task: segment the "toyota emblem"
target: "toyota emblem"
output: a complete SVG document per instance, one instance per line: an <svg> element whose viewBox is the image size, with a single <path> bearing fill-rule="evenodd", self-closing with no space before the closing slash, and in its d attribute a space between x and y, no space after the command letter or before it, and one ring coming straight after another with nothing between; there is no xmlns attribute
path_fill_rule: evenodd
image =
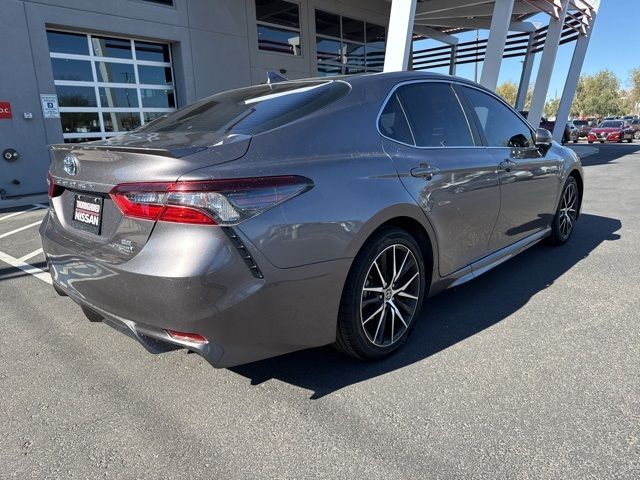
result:
<svg viewBox="0 0 640 480"><path fill-rule="evenodd" d="M78 162L77 158L73 155L68 155L63 159L64 170L68 175L74 176L77 174L78 166Z"/></svg>

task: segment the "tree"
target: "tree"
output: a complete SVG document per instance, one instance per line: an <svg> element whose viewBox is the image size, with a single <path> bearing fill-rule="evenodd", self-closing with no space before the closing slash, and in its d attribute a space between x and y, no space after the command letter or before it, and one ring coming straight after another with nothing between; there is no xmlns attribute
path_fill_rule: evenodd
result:
<svg viewBox="0 0 640 480"><path fill-rule="evenodd" d="M518 90L518 86L515 82L511 81L506 81L499 85L496 89L496 93L502 97L506 102L513 106L516 104ZM530 86L527 91L525 102L524 110L528 110L530 105L533 92L533 86Z"/></svg>
<svg viewBox="0 0 640 480"><path fill-rule="evenodd" d="M506 81L499 85L496 89L496 93L502 97L506 102L513 106L515 105L517 99L518 87L516 83L512 81Z"/></svg>
<svg viewBox="0 0 640 480"><path fill-rule="evenodd" d="M549 118L550 117L556 117L559 108L560 100L559 98L554 98L556 99L551 99L546 102L544 108L544 113L545 117Z"/></svg>
<svg viewBox="0 0 640 480"><path fill-rule="evenodd" d="M602 70L593 75L582 76L579 81L571 111L572 115L577 116L599 116L620 115L624 113L622 96L620 86L620 82L617 76L609 70Z"/></svg>
<svg viewBox="0 0 640 480"><path fill-rule="evenodd" d="M635 67L637 68L632 69L630 73L628 98L631 105L631 110L636 113L640 113L640 67Z"/></svg>

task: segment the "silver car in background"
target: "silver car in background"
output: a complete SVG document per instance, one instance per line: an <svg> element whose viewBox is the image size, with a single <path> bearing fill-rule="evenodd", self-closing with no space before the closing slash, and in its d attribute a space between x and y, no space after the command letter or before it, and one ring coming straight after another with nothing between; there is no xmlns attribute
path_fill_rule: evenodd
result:
<svg viewBox="0 0 640 480"><path fill-rule="evenodd" d="M49 181L50 209L39 231L55 289L78 303L91 321L105 321L134 337L152 353L183 347L203 355L213 366L226 367L310 347L332 344L357 359L383 358L404 344L416 322L425 298L472 279L545 238L559 246L569 239L579 214L583 189L581 162L573 152L552 141L549 131L536 130L495 94L471 82L438 74L402 72L272 83L216 94L125 135L83 145L53 145Z"/></svg>

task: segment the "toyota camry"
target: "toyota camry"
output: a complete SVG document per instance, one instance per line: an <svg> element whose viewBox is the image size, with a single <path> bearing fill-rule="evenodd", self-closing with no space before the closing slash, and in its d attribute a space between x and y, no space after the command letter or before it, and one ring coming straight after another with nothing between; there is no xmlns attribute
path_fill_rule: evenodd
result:
<svg viewBox="0 0 640 480"><path fill-rule="evenodd" d="M156 120L128 134L93 143L52 145L49 184L50 208L39 230L55 290L78 303L90 321L102 321L123 331L154 353L183 348L199 353L216 367L226 367L310 347L333 344L346 353L361 359L384 358L407 342L418 320L429 321L429 308L422 301L445 289L466 283L542 240L560 246L569 240L579 215L583 191L582 167L576 154L553 141L548 131L534 128L490 90L463 79L427 73L401 72L270 83L217 94Z"/></svg>

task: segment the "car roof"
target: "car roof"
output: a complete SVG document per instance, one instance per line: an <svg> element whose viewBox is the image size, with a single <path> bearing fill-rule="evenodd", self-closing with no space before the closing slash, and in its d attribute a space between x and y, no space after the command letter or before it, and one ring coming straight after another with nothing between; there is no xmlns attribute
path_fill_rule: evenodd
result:
<svg viewBox="0 0 640 480"><path fill-rule="evenodd" d="M355 87L363 86L367 84L381 82L398 83L406 81L419 80L435 80L454 81L458 83L465 84L488 91L486 92L495 93L481 85L465 78L447 75L433 72L419 71L399 71L397 72L376 72L351 75L341 75L322 77L314 77L303 79L286 81L293 83L311 81L320 81L324 80L328 81L335 80L343 81L350 84Z"/></svg>

